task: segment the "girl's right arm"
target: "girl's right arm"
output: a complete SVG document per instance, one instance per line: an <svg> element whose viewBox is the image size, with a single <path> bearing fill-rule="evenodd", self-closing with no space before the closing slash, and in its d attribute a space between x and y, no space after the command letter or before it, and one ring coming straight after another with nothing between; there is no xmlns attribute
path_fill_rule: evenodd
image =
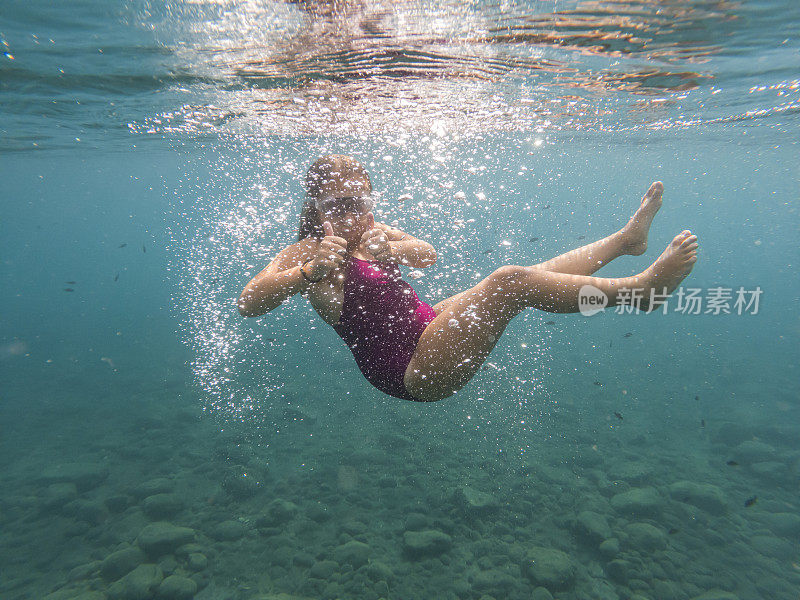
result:
<svg viewBox="0 0 800 600"><path fill-rule="evenodd" d="M282 250L275 259L262 271L249 282L242 292L237 303L240 314L245 317L256 317L271 311L296 294L304 292L310 284L300 271L303 261L314 254L307 249L301 249L296 243Z"/></svg>
<svg viewBox="0 0 800 600"><path fill-rule="evenodd" d="M313 245L304 240L287 247L260 273L250 281L239 297L238 306L240 314L246 317L259 316L274 309L290 297L306 290L311 282L320 282L333 269L343 264L346 255L347 241L343 238L334 235L331 223L326 220L323 224L325 236ZM303 264L310 259L307 273L303 274Z"/></svg>

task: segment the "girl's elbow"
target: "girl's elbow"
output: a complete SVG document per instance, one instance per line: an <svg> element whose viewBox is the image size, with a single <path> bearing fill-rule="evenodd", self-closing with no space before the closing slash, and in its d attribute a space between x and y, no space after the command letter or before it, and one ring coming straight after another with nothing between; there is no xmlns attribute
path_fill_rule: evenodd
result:
<svg viewBox="0 0 800 600"><path fill-rule="evenodd" d="M423 267L427 268L431 266L437 262L438 256L436 250L431 246L429 251L423 259Z"/></svg>
<svg viewBox="0 0 800 600"><path fill-rule="evenodd" d="M250 308L247 303L244 299L240 297L237 302L237 306L239 313L243 317L248 317L253 316Z"/></svg>
<svg viewBox="0 0 800 600"><path fill-rule="evenodd" d="M237 302L237 307L239 312L242 317L254 317L264 313L256 310L256 308L250 297L243 294L239 298Z"/></svg>

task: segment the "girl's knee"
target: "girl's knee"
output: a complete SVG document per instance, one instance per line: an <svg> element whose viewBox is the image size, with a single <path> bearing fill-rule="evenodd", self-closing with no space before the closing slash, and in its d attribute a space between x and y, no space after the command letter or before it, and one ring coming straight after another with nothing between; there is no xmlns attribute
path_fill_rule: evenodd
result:
<svg viewBox="0 0 800 600"><path fill-rule="evenodd" d="M505 289L508 291L513 291L514 287L528 280L531 276L531 269L527 267L515 265L503 265L495 270L487 279L492 286L500 290Z"/></svg>
<svg viewBox="0 0 800 600"><path fill-rule="evenodd" d="M525 267L514 265L503 265L495 270L489 277L499 282L506 281L512 281L522 276Z"/></svg>

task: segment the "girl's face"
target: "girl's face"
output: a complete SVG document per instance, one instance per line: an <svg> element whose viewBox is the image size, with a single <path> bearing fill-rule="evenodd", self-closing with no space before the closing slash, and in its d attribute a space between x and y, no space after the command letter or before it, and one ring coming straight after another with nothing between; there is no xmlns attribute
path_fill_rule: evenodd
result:
<svg viewBox="0 0 800 600"><path fill-rule="evenodd" d="M374 205L370 196L359 196L357 197L330 197L322 199L316 201L316 207L320 212L323 220L331 223L335 235L345 238L349 245L357 245L368 226L367 216Z"/></svg>
<svg viewBox="0 0 800 600"><path fill-rule="evenodd" d="M347 240L349 246L357 246L360 241L363 234L367 229L367 213L361 213L347 212L343 213L333 212L323 212L322 217L323 221L329 221L332 226L334 234Z"/></svg>

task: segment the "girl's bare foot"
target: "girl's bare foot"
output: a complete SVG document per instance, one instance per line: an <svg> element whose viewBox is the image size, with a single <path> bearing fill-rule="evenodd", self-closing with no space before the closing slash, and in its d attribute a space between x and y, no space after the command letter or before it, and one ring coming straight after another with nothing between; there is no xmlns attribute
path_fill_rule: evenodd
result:
<svg viewBox="0 0 800 600"><path fill-rule="evenodd" d="M663 184L658 180L652 184L642 200L639 208L626 225L619 232L624 240L623 254L640 255L646 251L649 228L656 213L662 205Z"/></svg>
<svg viewBox="0 0 800 600"><path fill-rule="evenodd" d="M688 230L684 230L674 238L657 260L646 270L642 274L642 281L644 285L644 308L650 310L664 302L655 301L651 307L648 299L650 299L651 289L657 297L672 293L684 278L689 274L697 260L697 250L699 246L697 242L697 237Z"/></svg>

